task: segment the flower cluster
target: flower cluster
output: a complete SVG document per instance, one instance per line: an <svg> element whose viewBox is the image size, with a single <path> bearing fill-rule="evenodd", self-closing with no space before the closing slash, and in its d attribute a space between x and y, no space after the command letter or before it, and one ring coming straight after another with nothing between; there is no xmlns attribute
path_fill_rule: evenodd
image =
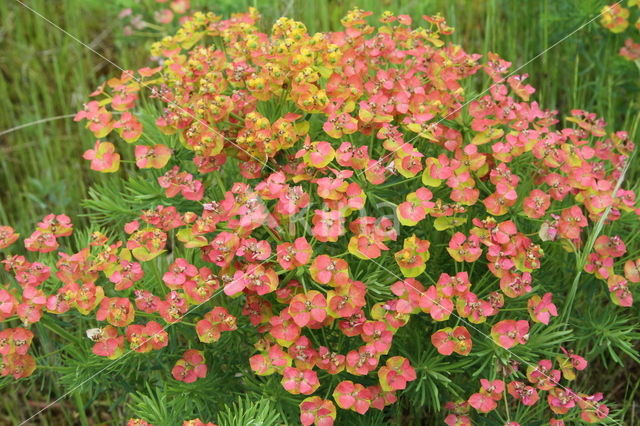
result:
<svg viewBox="0 0 640 426"><path fill-rule="evenodd" d="M168 25L175 21L183 22L188 18L184 15L187 14L191 8L191 0L143 0L142 2L138 1L120 11L117 17L125 23L122 33L126 36L136 35L140 31L160 31L160 34L165 32ZM146 14L152 10L154 14Z"/></svg>
<svg viewBox="0 0 640 426"><path fill-rule="evenodd" d="M332 425L340 408L361 414L393 404L424 370L417 355L399 351L395 343L412 323L433 325L420 331L442 357L468 356L477 342L487 339L492 350L511 357L515 345L527 345L531 334L553 321L559 311L544 279L546 246L586 260L578 268L605 282L613 303L627 307L633 302L633 284L640 281L640 259L620 260L627 250L621 236L601 235L591 243L588 237L602 224L639 214L634 192L623 188L625 168L635 147L625 132L607 133L605 122L587 111L573 110L568 120L573 126L559 129L557 113L529 100L536 90L526 82L527 75L509 75L510 63L491 52L486 60L442 39L453 31L441 16L425 16L426 28L413 26L411 17L384 12L377 26L370 25L370 13L355 9L342 19L343 31L310 35L302 23L281 17L268 35L258 30L259 13L254 9L224 20L213 14L195 13L176 34L153 45L152 55L163 58L159 67L127 71L98 88L76 119L84 121L98 141L85 155L94 170L114 173L121 163L115 143L101 140L108 136L134 146L138 169L160 169L151 180L165 194L162 203L130 217L116 238L94 233L89 246L74 254L61 253L55 266L12 255L2 262L18 284L0 292L0 316L20 318L26 325L38 321L44 311L59 315L75 309L103 324L91 332L95 354L114 359L131 350L144 353L167 346L169 326L193 315L197 338L170 371L176 380L191 383L207 375L205 344L214 344L242 322L256 330L255 353L247 362L256 375L278 375L282 388L299 399L301 424ZM448 404L447 424L470 424L469 406L484 414L496 409L504 392L527 406L537 403L541 391L547 392L550 410L561 416L577 405L584 421L595 422L608 415L600 394L582 395L559 384L560 375L545 358L509 381L482 379L481 388L466 401ZM57 239L71 234L72 225L66 216L48 215L24 243L28 250L45 253L59 249ZM139 137L147 131L138 101L146 87L160 108L154 124L165 137L162 144ZM554 347L565 380L587 365L581 357ZM475 99L466 93L467 82L483 72L493 81L489 91ZM18 237L10 227L0 227L0 248L8 248ZM167 266L161 273L161 287L144 285L151 270L155 276L159 265ZM44 292L37 287L51 278L55 290ZM210 310L202 316L191 312L203 304ZM140 322L150 315L159 321Z"/></svg>
<svg viewBox="0 0 640 426"><path fill-rule="evenodd" d="M600 24L613 33L624 33L632 24L636 30L640 31L640 16L636 16L636 21L633 23L632 13L634 9L640 8L640 2L637 0L628 0L628 8L623 6L620 2L602 7ZM625 40L624 47L621 48L619 54L624 58L630 61L636 61L640 59L640 42L636 42L630 37Z"/></svg>
<svg viewBox="0 0 640 426"><path fill-rule="evenodd" d="M494 380L480 379L480 388L478 392L471 395L466 401L448 402L444 407L452 412L445 418L445 423L451 426L458 425L472 425L471 419L468 415L471 407L479 413L486 414L496 409L500 400L508 394L524 406L533 406L541 399L541 393L546 392L548 406L555 415L564 415L577 406L580 410L580 418L587 423L596 423L609 416L609 408L600 402L603 398L602 394L598 393L591 395L576 392L560 384L561 376L570 381L575 378L574 369L583 370L587 364L583 358L568 352L562 348L565 354L557 358L561 370L553 368L553 361L544 359L526 369L526 378L528 383L516 380L507 383L499 379ZM562 426L566 423L560 418L551 418L548 423L555 426ZM511 422L510 425L517 426L517 422Z"/></svg>

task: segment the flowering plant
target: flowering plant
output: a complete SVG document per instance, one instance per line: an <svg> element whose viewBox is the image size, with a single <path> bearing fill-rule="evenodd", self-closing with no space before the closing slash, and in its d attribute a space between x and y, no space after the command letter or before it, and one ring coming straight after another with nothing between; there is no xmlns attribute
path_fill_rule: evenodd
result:
<svg viewBox="0 0 640 426"><path fill-rule="evenodd" d="M640 32L640 16L635 17L635 24L632 16L640 6L639 0L629 0L627 6L629 7L624 7L620 2L602 7L600 24L613 33L623 33L630 27ZM625 40L624 46L620 49L619 54L624 58L630 61L636 61L640 60L640 43L630 37Z"/></svg>
<svg viewBox="0 0 640 426"><path fill-rule="evenodd" d="M84 155L93 170L115 174L124 164L134 176L115 196L115 207L97 195L88 204L102 230L95 230L74 253L68 253L73 225L67 216L49 214L24 241L28 256L8 253L2 265L15 279L0 291L0 320L20 320L23 325L1 331L2 374L26 378L38 367L28 351L34 337L29 328L47 315L94 315L99 327L88 331L94 355L117 361L132 353L179 350L179 355L164 363L172 378L194 386L221 368L207 359L207 351L241 329L252 346L243 364L256 376L274 377L298 408L300 424L330 425L350 411L363 415L396 404L405 394L446 411L443 421L450 425L470 424L475 415L513 424L536 416L555 425L578 418L594 424L610 417L602 394L572 389L577 372L587 368L587 360L571 350L570 315L584 284L583 272L598 280L598 301L631 307L635 283L640 281L640 259L613 230L638 217L634 191L625 188L624 178L635 148L625 132L607 133L605 122L592 113L575 109L567 119L573 125L560 128L558 116L530 99L535 91L523 75L509 74L511 63L492 52L485 59L443 39L454 31L441 16L424 16L426 27L414 26L410 17L385 12L374 27L367 12L355 9L342 19L343 31L310 35L302 23L281 17L267 35L258 29L259 13L254 9L224 20L214 14L194 13L174 35L152 45L152 54L163 59L157 67L124 72L101 85L77 116L98 139ZM11 227L0 227L0 248L7 249L19 239ZM548 282L545 273L564 267L566 282ZM475 82L484 75L492 82L487 90L474 95ZM129 424L148 424L149 419L132 419ZM149 88L151 101L141 95Z"/></svg>

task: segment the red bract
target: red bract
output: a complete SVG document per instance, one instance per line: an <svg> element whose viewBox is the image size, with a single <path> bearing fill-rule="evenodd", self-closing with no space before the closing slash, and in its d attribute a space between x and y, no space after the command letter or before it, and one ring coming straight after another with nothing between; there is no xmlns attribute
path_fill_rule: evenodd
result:
<svg viewBox="0 0 640 426"><path fill-rule="evenodd" d="M334 423L336 415L336 410L335 406L331 401L323 399L317 396L305 398L300 404L300 421L303 426L308 426L312 425L321 426L332 426Z"/></svg>
<svg viewBox="0 0 640 426"><path fill-rule="evenodd" d="M96 141L94 148L90 150L85 151L83 158L91 161L91 169L105 173L112 173L118 171L120 164L120 155L115 150L115 146L109 142Z"/></svg>
<svg viewBox="0 0 640 426"><path fill-rule="evenodd" d="M491 336L495 343L504 348L509 349L518 344L524 344L527 342L529 335L529 323L525 320L504 320L495 324L491 329Z"/></svg>
<svg viewBox="0 0 640 426"><path fill-rule="evenodd" d="M560 236L566 238L575 240L580 239L581 228L588 226L587 220L579 206L573 206L562 211L558 226L558 231Z"/></svg>
<svg viewBox="0 0 640 426"><path fill-rule="evenodd" d="M24 240L25 248L30 251L45 253L53 251L57 249L59 245L54 235L50 233L44 233L40 231L35 231L32 235Z"/></svg>
<svg viewBox="0 0 640 426"><path fill-rule="evenodd" d="M487 413L494 410L497 406L496 401L489 396L485 394L481 393L474 393L469 397L468 401L469 405L481 413Z"/></svg>
<svg viewBox="0 0 640 426"><path fill-rule="evenodd" d="M415 371L407 359L400 356L387 358L386 365L378 370L378 376L382 390L385 391L392 391L405 389L408 382L415 380L417 376Z"/></svg>
<svg viewBox="0 0 640 426"><path fill-rule="evenodd" d="M349 409L357 412L363 414L367 412L370 406L371 392L360 384L355 384L350 381L342 381L334 388L333 397L339 407L343 409Z"/></svg>
<svg viewBox="0 0 640 426"><path fill-rule="evenodd" d="M454 329L448 327L435 332L431 337L431 341L441 355L450 355L455 352L461 355L467 355L471 352L472 344L471 336L466 328L462 326L459 326Z"/></svg>
<svg viewBox="0 0 640 426"><path fill-rule="evenodd" d="M154 350L158 350L168 345L168 334L162 326L157 321L150 321L145 325L137 324L128 326L125 332L126 338L130 345L131 349L137 352L144 353Z"/></svg>
<svg viewBox="0 0 640 426"><path fill-rule="evenodd" d="M129 299L127 298L120 298L114 297L112 298L104 298L100 304L100 307L96 313L96 319L99 321L106 321L110 324L117 327L123 327L133 322L135 315L135 311Z"/></svg>
<svg viewBox="0 0 640 426"><path fill-rule="evenodd" d="M345 260L341 259L332 258L327 255L320 255L313 260L309 270L312 278L317 282L321 284L336 286L346 284L349 279L347 262Z"/></svg>
<svg viewBox="0 0 640 426"><path fill-rule="evenodd" d="M534 387L528 386L521 382L515 381L511 381L507 386L507 391L511 396L520 401L523 405L530 406L535 404L539 399L538 393Z"/></svg>
<svg viewBox="0 0 640 426"><path fill-rule="evenodd" d="M535 295L530 298L528 302L528 309L531 317L534 322L540 322L544 324L548 324L552 316L558 316L557 308L552 302L552 293L545 293L542 298L539 296Z"/></svg>
<svg viewBox="0 0 640 426"><path fill-rule="evenodd" d="M232 331L237 329L236 322L236 318L228 312L226 308L220 307L216 307L206 314L203 319L196 324L196 331L201 342L208 343L215 342L219 340L222 332L227 331Z"/></svg>
<svg viewBox="0 0 640 426"><path fill-rule="evenodd" d="M106 357L109 359L116 359L124 354L124 347L125 337L119 334L118 329L110 325L100 328L87 330L87 336L95 342L92 351L95 355Z"/></svg>
<svg viewBox="0 0 640 426"><path fill-rule="evenodd" d="M166 146L161 144L151 146L137 145L135 148L136 165L140 168L150 168L161 169L167 164L172 154L172 150Z"/></svg>
<svg viewBox="0 0 640 426"><path fill-rule="evenodd" d="M4 249L8 247L14 243L19 238L19 234L14 232L13 228L9 226L0 226L0 249Z"/></svg>
<svg viewBox="0 0 640 426"><path fill-rule="evenodd" d="M197 350L191 349L185 351L182 357L175 364L172 370L172 375L174 379L188 383L192 383L201 378L206 377L207 371L207 367L203 353Z"/></svg>
<svg viewBox="0 0 640 426"><path fill-rule="evenodd" d="M312 220L314 226L312 230L314 237L323 242L334 242L338 240L338 238L346 232L344 225L344 219L340 211L334 210L324 211L320 210L316 210Z"/></svg>
<svg viewBox="0 0 640 426"><path fill-rule="evenodd" d="M318 323L322 323L327 316L327 301L324 295L317 291L312 290L304 294L299 294L293 297L289 304L289 313L293 319L293 320L299 327L303 327L311 322Z"/></svg>
<svg viewBox="0 0 640 426"><path fill-rule="evenodd" d="M162 279L166 286L173 290L177 290L183 287L184 284L189 280L195 277L199 273L198 268L190 264L184 258L178 258L169 266L169 270L163 275Z"/></svg>
<svg viewBox="0 0 640 426"><path fill-rule="evenodd" d="M302 370L292 367L286 367L283 372L281 383L285 390L294 395L300 394L307 395L312 394L320 385L316 373L312 370Z"/></svg>
<svg viewBox="0 0 640 426"><path fill-rule="evenodd" d="M474 235L467 238L464 234L458 232L453 235L450 241L447 250L453 259L459 262L473 262L477 260L482 253L482 249L479 246L479 239Z"/></svg>
<svg viewBox="0 0 640 426"><path fill-rule="evenodd" d="M283 269L290 270L307 264L311 258L312 252L312 248L304 237L299 237L292 243L284 243L277 246L277 254L278 262Z"/></svg>
<svg viewBox="0 0 640 426"><path fill-rule="evenodd" d="M115 284L115 290L125 290L131 287L136 282L143 278L144 272L139 262L130 262L126 260L121 260L119 265L115 271L109 276L109 280Z"/></svg>

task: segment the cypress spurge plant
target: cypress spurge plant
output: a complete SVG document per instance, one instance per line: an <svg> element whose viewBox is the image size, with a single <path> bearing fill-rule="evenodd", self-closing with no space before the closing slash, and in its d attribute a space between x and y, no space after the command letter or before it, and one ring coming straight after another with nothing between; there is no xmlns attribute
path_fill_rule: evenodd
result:
<svg viewBox="0 0 640 426"><path fill-rule="evenodd" d="M576 109L567 120L575 126L558 129L558 116L531 99L536 90L526 83L526 75L509 75L510 63L493 52L484 59L444 40L453 31L441 16L424 16L424 27L414 26L410 17L386 12L371 26L371 14L355 8L342 19L343 31L309 35L303 23L281 17L268 34L258 31L259 13L253 9L225 20L213 14L194 13L175 35L152 45L159 65L121 73L98 88L77 116L98 139L84 155L93 170L114 174L124 165L131 177L94 189L85 207L102 229L91 233L88 244L70 253L64 246L74 228L68 216L49 214L23 242L28 256L8 252L19 236L3 226L0 241L7 255L2 265L14 277L0 292L3 324L24 323L2 331L3 376L29 377L37 366L29 351L33 325L49 315L94 317L97 327L87 330L94 358L103 357L105 367L137 352L154 360L174 383L145 396L145 388L134 396L132 425L162 422L169 393L181 394L180 406L191 425L213 420L226 424L248 416L246 404L212 410L206 400L221 402L228 392L246 392L261 401L268 421L324 425L383 421L408 422L436 414L450 425L471 424L474 418L514 425L534 419L560 426L563 421L616 422L602 394L572 383L589 362L572 350L571 310L581 299L580 267L598 282L592 303L632 306L634 286L640 280L638 250L627 246L615 229L638 220L634 191L626 189L623 171L635 148L625 132L607 133L606 124L594 114ZM488 90L476 94L470 90L484 73L494 81ZM236 332L243 336L232 345L221 341ZM218 375L226 377L224 385L211 387ZM233 362L220 361L233 352Z"/></svg>

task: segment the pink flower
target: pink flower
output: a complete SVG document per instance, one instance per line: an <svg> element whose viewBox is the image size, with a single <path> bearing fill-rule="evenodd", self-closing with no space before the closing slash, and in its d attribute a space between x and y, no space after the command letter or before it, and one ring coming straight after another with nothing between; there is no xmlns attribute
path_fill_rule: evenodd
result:
<svg viewBox="0 0 640 426"><path fill-rule="evenodd" d="M497 406L497 402L488 395L481 393L474 393L469 397L468 401L469 405L481 413L487 413L494 410Z"/></svg>
<svg viewBox="0 0 640 426"><path fill-rule="evenodd" d="M340 236L344 235L346 231L344 227L344 218L341 212L336 210L323 211L321 210L315 210L315 213L312 219L313 226L312 231L313 236L322 242L336 242Z"/></svg>
<svg viewBox="0 0 640 426"><path fill-rule="evenodd" d="M637 259L626 261L624 265L624 275L627 280L632 283L640 283L640 258Z"/></svg>
<svg viewBox="0 0 640 426"><path fill-rule="evenodd" d="M230 314L226 308L222 307L215 307L212 310L205 314L203 319L197 322L196 326L196 330L199 340L204 343L211 343L219 340L222 332L237 330L236 317Z"/></svg>
<svg viewBox="0 0 640 426"><path fill-rule="evenodd" d="M207 367L203 353L197 350L191 349L185 351L182 357L177 361L172 370L172 375L174 379L188 383L192 383L201 378L206 377L207 371Z"/></svg>
<svg viewBox="0 0 640 426"><path fill-rule="evenodd" d="M120 155L115 152L115 147L112 143L96 141L94 149L85 151L83 158L91 161L91 169L105 173L113 173L119 169L120 161Z"/></svg>
<svg viewBox="0 0 640 426"><path fill-rule="evenodd" d="M479 258L482 253L479 243L480 243L479 239L476 235L472 235L467 238L464 234L457 232L451 237L447 250L453 259L459 262L474 262Z"/></svg>
<svg viewBox="0 0 640 426"><path fill-rule="evenodd" d="M510 395L516 399L521 401L523 405L527 406L531 406L535 404L539 399L539 395L535 388L528 386L521 382L517 381L511 381L507 386L507 391Z"/></svg>
<svg viewBox="0 0 640 426"><path fill-rule="evenodd" d="M472 346L472 341L471 336L467 329L463 326L459 326L455 328L456 329L447 327L437 331L431 337L431 341L441 355L450 355L455 352L455 353L466 356L470 353Z"/></svg>
<svg viewBox="0 0 640 426"><path fill-rule="evenodd" d="M334 388L333 397L339 407L343 409L349 409L358 412L359 414L363 414L367 412L370 406L371 395L369 390L365 389L363 385L354 383L350 381L342 381Z"/></svg>
<svg viewBox="0 0 640 426"><path fill-rule="evenodd" d="M14 232L13 228L6 226L0 226L0 249L6 248L13 244L19 238L19 234Z"/></svg>
<svg viewBox="0 0 640 426"><path fill-rule="evenodd" d="M300 394L307 395L312 394L320 385L316 372L310 369L302 370L292 367L286 367L283 372L281 383L285 390L294 395Z"/></svg>
<svg viewBox="0 0 640 426"><path fill-rule="evenodd" d="M50 252L56 250L59 246L55 236L51 233L44 233L40 231L35 231L32 235L24 240L25 248L30 251L36 251L41 253L45 253Z"/></svg>
<svg viewBox="0 0 640 426"><path fill-rule="evenodd" d="M580 239L581 228L585 228L588 224L587 220L579 206L575 205L574 206L564 209L561 214L558 224L558 231L560 236L569 239Z"/></svg>
<svg viewBox="0 0 640 426"><path fill-rule="evenodd" d="M378 370L378 376L382 390L385 391L392 391L405 389L408 382L415 380L417 376L415 371L407 359L400 356L395 356L387 359L386 366L382 367Z"/></svg>
<svg viewBox="0 0 640 426"><path fill-rule="evenodd" d="M528 302L528 309L531 317L534 322L540 322L544 324L548 324L552 316L558 316L557 310L556 306L552 302L552 293L545 293L541 299L540 296L535 295L530 298Z"/></svg>
<svg viewBox="0 0 640 426"><path fill-rule="evenodd" d="M124 353L124 336L118 334L118 329L109 325L100 329L91 329L86 332L95 343L91 351L96 355L106 357L110 359L116 359Z"/></svg>
<svg viewBox="0 0 640 426"><path fill-rule="evenodd" d="M162 280L170 289L175 290L180 289L188 279L195 277L198 273L198 269L193 265L189 264L184 258L177 258L169 267L168 271L163 275Z"/></svg>
<svg viewBox="0 0 640 426"><path fill-rule="evenodd" d="M296 159L302 157L305 163L306 164L312 167L319 168L325 168L335 157L335 152L330 143L323 141L310 143L308 148L299 150L296 155ZM306 145L309 142L305 142Z"/></svg>
<svg viewBox="0 0 640 426"><path fill-rule="evenodd" d="M172 154L172 150L164 145L159 144L153 146L137 145L135 148L136 165L140 168L150 168L161 169L167 164Z"/></svg>
<svg viewBox="0 0 640 426"><path fill-rule="evenodd" d="M529 335L529 323L525 320L504 320L495 324L491 329L491 335L495 343L506 349L509 349L517 344L524 344L527 342Z"/></svg>
<svg viewBox="0 0 640 426"><path fill-rule="evenodd" d="M536 219L542 217L550 206L550 196L544 192L538 189L535 189L530 192L529 196L524 199L523 204L523 211L528 217Z"/></svg>
<svg viewBox="0 0 640 426"><path fill-rule="evenodd" d="M333 426L336 415L336 409L334 404L330 400L325 400L318 396L305 398L299 405L300 411L300 421L303 426L308 426L312 425L321 426Z"/></svg>
<svg viewBox="0 0 640 426"><path fill-rule="evenodd" d="M420 299L419 306L424 312L429 313L434 320L439 321L447 320L453 311L454 308L452 300L439 292L435 286L430 286L425 293L423 293Z"/></svg>
<svg viewBox="0 0 640 426"><path fill-rule="evenodd" d="M309 269L311 276L316 282L326 285L333 285L333 286L345 284L349 279L348 264L344 259L332 258L324 254L314 258Z"/></svg>
<svg viewBox="0 0 640 426"><path fill-rule="evenodd" d="M276 249L278 262L283 269L290 270L308 264L312 254L312 249L310 245L304 237L299 237L292 243L287 243L279 244Z"/></svg>
<svg viewBox="0 0 640 426"><path fill-rule="evenodd" d="M310 323L322 323L327 316L327 300L323 294L315 290L311 290L306 293L296 294L289 303L289 307L288 311L296 324L300 327L304 327Z"/></svg>
<svg viewBox="0 0 640 426"><path fill-rule="evenodd" d="M96 313L96 319L99 321L106 321L110 324L117 327L123 327L133 322L135 315L135 311L133 306L128 298L123 298L114 297L112 298L103 298L100 307Z"/></svg>

